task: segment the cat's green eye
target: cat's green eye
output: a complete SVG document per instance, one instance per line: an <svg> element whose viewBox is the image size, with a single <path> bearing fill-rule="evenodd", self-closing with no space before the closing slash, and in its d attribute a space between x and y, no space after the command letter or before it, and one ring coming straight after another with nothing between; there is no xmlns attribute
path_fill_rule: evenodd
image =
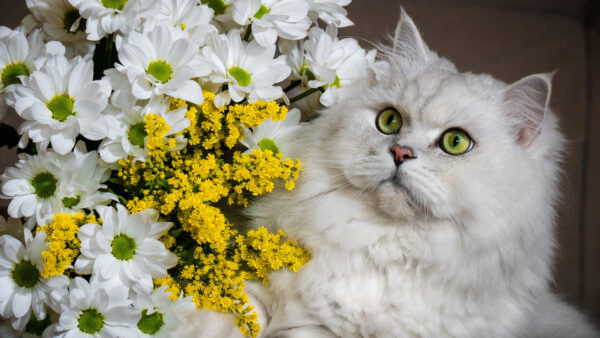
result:
<svg viewBox="0 0 600 338"><path fill-rule="evenodd" d="M451 155L455 156L464 154L471 150L473 146L473 142L466 132L460 129L450 129L445 132L442 136L440 140L440 146L443 151Z"/></svg>
<svg viewBox="0 0 600 338"><path fill-rule="evenodd" d="M403 121L401 116L399 112L392 108L386 108L379 113L376 120L376 125L378 130L384 134L393 134L398 132L402 126Z"/></svg>

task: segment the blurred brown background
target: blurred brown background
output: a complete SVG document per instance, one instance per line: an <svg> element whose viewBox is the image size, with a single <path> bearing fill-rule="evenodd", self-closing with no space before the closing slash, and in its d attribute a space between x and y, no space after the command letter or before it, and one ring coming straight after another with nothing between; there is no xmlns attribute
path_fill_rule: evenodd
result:
<svg viewBox="0 0 600 338"><path fill-rule="evenodd" d="M600 321L600 211L600 120L600 1L593 0L355 0L347 9L356 26L340 30L340 34L357 38L365 48L371 48L369 42L383 41L386 34L393 32L401 4L412 17L430 48L454 62L460 70L491 74L497 78L507 82L513 82L528 74L557 70L554 82L551 104L562 120L562 127L570 143L566 168L568 178L564 185L558 232L560 244L556 265L556 289L571 303L577 305L590 315L599 327ZM24 1L0 0L0 25L15 27L27 13ZM0 148L0 171L15 161L15 152ZM16 124L17 120L10 112L4 122Z"/></svg>

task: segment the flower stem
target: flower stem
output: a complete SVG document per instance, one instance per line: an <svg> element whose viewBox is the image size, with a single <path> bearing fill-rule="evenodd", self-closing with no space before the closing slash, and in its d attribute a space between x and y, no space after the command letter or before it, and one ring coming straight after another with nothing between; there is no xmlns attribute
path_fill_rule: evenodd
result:
<svg viewBox="0 0 600 338"><path fill-rule="evenodd" d="M251 31L251 23L247 28L243 37L243 41L249 41L249 40L251 33L252 29Z"/></svg>
<svg viewBox="0 0 600 338"><path fill-rule="evenodd" d="M310 95L315 92L320 90L320 88L311 88L296 96L290 99L290 103L293 103L306 97Z"/></svg>
<svg viewBox="0 0 600 338"><path fill-rule="evenodd" d="M114 45L114 40L115 34L110 34L100 40L97 44L93 55L94 71L94 75L93 79L96 80L101 79L104 75L104 71L107 69L113 68L116 61L118 61L118 54Z"/></svg>
<svg viewBox="0 0 600 338"><path fill-rule="evenodd" d="M111 34L107 36L105 51L104 60L104 68L105 70L113 67L115 65L113 64L111 65L113 50L114 34Z"/></svg>
<svg viewBox="0 0 600 338"><path fill-rule="evenodd" d="M300 80L293 80L290 84L283 89L284 92L287 92L292 89L300 85L303 82Z"/></svg>

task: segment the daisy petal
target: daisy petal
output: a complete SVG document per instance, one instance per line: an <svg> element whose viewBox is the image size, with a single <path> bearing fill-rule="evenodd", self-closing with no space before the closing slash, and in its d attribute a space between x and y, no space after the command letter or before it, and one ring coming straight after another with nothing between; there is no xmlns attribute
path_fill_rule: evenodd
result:
<svg viewBox="0 0 600 338"><path fill-rule="evenodd" d="M22 317L26 315L31 309L32 300L32 296L30 292L24 291L17 289L13 297L13 306L12 310L15 317Z"/></svg>
<svg viewBox="0 0 600 338"><path fill-rule="evenodd" d="M198 105L202 104L203 100L203 96L201 87L198 83L192 80L186 80L179 83L177 87L165 91L165 94L185 100L193 103Z"/></svg>
<svg viewBox="0 0 600 338"><path fill-rule="evenodd" d="M2 193L8 196L13 196L26 194L30 194L34 192L34 189L28 181L20 179L14 179L4 183L2 187Z"/></svg>

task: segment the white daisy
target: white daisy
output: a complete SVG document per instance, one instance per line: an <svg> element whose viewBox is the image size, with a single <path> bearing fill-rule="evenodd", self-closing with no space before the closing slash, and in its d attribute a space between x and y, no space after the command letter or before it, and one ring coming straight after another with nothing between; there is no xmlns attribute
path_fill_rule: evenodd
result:
<svg viewBox="0 0 600 338"><path fill-rule="evenodd" d="M206 5L213 10L214 18L213 24L217 25L220 32L227 31L240 27L233 19L232 12L233 12L233 8L232 4L237 0L200 0L199 3Z"/></svg>
<svg viewBox="0 0 600 338"><path fill-rule="evenodd" d="M244 153L251 153L254 149L258 148L262 150L270 150L275 154L280 152L284 154L288 155L292 144L295 140L294 131L299 130L301 114L298 109L291 109L288 113L284 121L275 122L271 119L265 121L252 129L244 129L244 139L240 142L248 148Z"/></svg>
<svg viewBox="0 0 600 338"><path fill-rule="evenodd" d="M104 79L110 82L113 91L110 97L110 102L114 107L126 110L136 105L137 99L132 94L132 89L131 85L128 80L127 75L114 69L115 68L111 68L104 71Z"/></svg>
<svg viewBox="0 0 600 338"><path fill-rule="evenodd" d="M332 106L337 102L338 90L343 87L354 85L358 80L367 76L369 63L369 58L374 58L374 54L367 55L365 51L360 47L355 39L348 38L340 40L337 37L337 30L334 26L329 25L326 32L317 27L313 27L310 31L309 36L309 40L304 43L307 64L304 71L308 78L308 86L312 88L320 88L324 89L324 93L320 96L320 102L326 106Z"/></svg>
<svg viewBox="0 0 600 338"><path fill-rule="evenodd" d="M103 183L107 180L110 174L110 170L100 166L97 151L86 152L81 141L76 148L75 152L61 156L52 151L43 151L34 156L23 154L19 154L19 160L14 167L7 168L4 174L0 178L2 182L2 194L11 199L8 209L8 214L15 218L32 216L33 220L25 225L31 228L35 220L39 225L46 224L52 220L54 214L58 212L77 212L83 209L92 209L99 205L104 205L117 198L114 195L100 190L106 187Z"/></svg>
<svg viewBox="0 0 600 338"><path fill-rule="evenodd" d="M21 80L20 76L29 76L35 70L42 65L46 55L46 50L39 30L34 31L27 37L23 29L19 28L12 31L4 31L0 36L0 68L1 88L5 88L11 85L17 84L21 84Z"/></svg>
<svg viewBox="0 0 600 338"><path fill-rule="evenodd" d="M353 25L353 22L347 18L347 11L343 7L351 3L351 0L309 0L310 6L309 17L316 23L318 18L327 24L331 24L341 28Z"/></svg>
<svg viewBox="0 0 600 338"><path fill-rule="evenodd" d="M98 150L100 155L103 160L109 163L116 163L119 159L131 156L138 159L145 159L149 150L145 147L147 134L145 130L145 122L141 113L141 107L133 106L128 109L119 109L109 104L104 113L111 122L112 127L100 145Z"/></svg>
<svg viewBox="0 0 600 338"><path fill-rule="evenodd" d="M239 0L233 3L233 19L240 25L246 25L251 24L252 33L257 42L262 46L267 47L275 43L278 36L286 39L295 40L306 38L307 31L311 24L311 20L307 16L310 6L306 0Z"/></svg>
<svg viewBox="0 0 600 338"><path fill-rule="evenodd" d="M49 59L40 70L34 72L27 78L23 78L23 85L17 84L7 90L7 101L25 121L18 132L23 135L19 147L25 147L30 137L38 145L38 149L45 149L50 143L55 151L61 154L66 154L74 147L76 135L80 134L90 140L99 140L108 126L102 122L100 113L106 106L111 89L109 82L102 80L93 81L93 61L85 61L79 57L69 60L60 54Z"/></svg>
<svg viewBox="0 0 600 338"><path fill-rule="evenodd" d="M55 55L67 55L67 51L71 54L75 55L77 53L70 53L72 50L71 48L66 50L62 42L54 40L48 41L50 39L47 33L43 30L42 23L37 20L33 14L29 14L21 21L21 25L17 29L22 31L26 33L29 39L34 32L38 31L42 40L47 42L45 44L45 53L46 53L40 62L35 62L38 69L48 57ZM93 51L93 45L91 48L85 51L81 53ZM0 37L3 35L0 31ZM89 57L91 58L91 54Z"/></svg>
<svg viewBox="0 0 600 338"><path fill-rule="evenodd" d="M74 265L76 272L84 274L93 274L102 280L118 279L129 287L139 292L151 293L152 288L152 278L158 278L166 276L168 269L176 265L178 259L176 255L165 248L164 244L158 240L162 236L168 231L172 224L167 222L158 222L158 211L151 209L147 209L135 214L130 215L126 208L119 204L116 210L111 207L99 207L97 210L103 222L102 226L95 224L87 224L82 226L78 233L81 243L81 253Z"/></svg>
<svg viewBox="0 0 600 338"><path fill-rule="evenodd" d="M135 326L140 319L141 313L131 306L131 301L128 297L129 289L124 285L116 283L106 283L94 278L89 282L79 276L70 281L68 296L63 304L58 323L54 324L48 328L57 332L52 337L62 337L66 338L75 337L136 337Z"/></svg>
<svg viewBox="0 0 600 338"><path fill-rule="evenodd" d="M135 299L134 306L142 311L142 316L137 325L138 333L141 337L181 337L180 331L188 324L184 320L197 308L190 297L185 298L181 297L173 301L169 298L171 293L166 291L167 286L161 286L153 291L151 294L137 294Z"/></svg>
<svg viewBox="0 0 600 338"><path fill-rule="evenodd" d="M72 5L78 9L82 17L86 19L86 31L88 39L92 41L97 41L101 39L106 35L119 31L123 34L127 34L140 25L142 19L151 17L156 10L157 0L68 0Z"/></svg>
<svg viewBox="0 0 600 338"><path fill-rule="evenodd" d="M32 311L29 321L22 330L15 330L12 326L12 321L0 320L0 337L5 338L29 338L50 337L54 337L55 335L53 330L49 328L53 322L57 322L59 317L57 313L48 307L47 310L46 318L42 319L38 319ZM64 290L60 293L65 294L65 290Z"/></svg>
<svg viewBox="0 0 600 338"><path fill-rule="evenodd" d="M19 28L14 31L4 27L0 32L0 121L6 113L6 106L4 98L4 92L6 88L16 84L21 84L21 76L28 76L44 62L46 54L46 51L39 30L34 31L27 38L23 28Z"/></svg>
<svg viewBox="0 0 600 338"><path fill-rule="evenodd" d="M2 181L2 194L11 199L8 209L8 214L13 218L30 217L35 216L34 219L37 219L38 224L45 224L45 220L49 219L53 214L53 210L60 208L61 201L62 197L59 191L62 182L66 180L62 168L62 162L59 155L52 151L41 152L34 156L22 153L18 155L18 161L14 167L8 167L0 177Z"/></svg>
<svg viewBox="0 0 600 338"><path fill-rule="evenodd" d="M0 38L2 38L6 36L12 32L12 31L9 27L1 26L0 27Z"/></svg>
<svg viewBox="0 0 600 338"><path fill-rule="evenodd" d="M198 104L203 103L203 97L200 85L192 79L210 74L211 69L205 59L199 54L197 46L188 39L180 28L175 28L169 23L163 21L144 33L132 32L125 38L117 37L116 43L120 62L115 65L116 69L126 74L132 86L132 94L139 99L148 99L154 96L164 94Z"/></svg>
<svg viewBox="0 0 600 338"><path fill-rule="evenodd" d="M304 41L302 40L297 41L293 40L279 39L278 44L279 50L282 55L285 55L285 59L287 64L291 69L290 79L300 79L304 76L301 73L304 62Z"/></svg>
<svg viewBox="0 0 600 338"><path fill-rule="evenodd" d="M56 304L52 301L50 294L57 296L64 293L68 284L68 278L63 275L45 279L41 277L44 262L41 254L48 246L45 232L38 233L34 238L29 229L25 228L24 233L25 245L15 238L9 235L0 235L0 315L4 318L11 318L12 326L17 330L22 330L29 321L32 309L38 319L46 318L46 305L56 308Z"/></svg>
<svg viewBox="0 0 600 338"><path fill-rule="evenodd" d="M100 145L99 148L99 153L103 160L109 163L114 163L120 159L130 156L136 159L144 160L148 153L145 125L144 116L148 114L156 114L164 119L170 128L168 133L164 136L169 136L178 133L188 127L190 123L186 116L187 108L183 107L170 111L170 99L157 97L149 101L144 108L134 106L127 109L118 109L110 104L105 113L111 121L111 128ZM186 144L186 140L181 134L176 137L177 145L174 150L180 149Z"/></svg>
<svg viewBox="0 0 600 338"><path fill-rule="evenodd" d="M50 309L46 309L49 310L44 319L38 319L32 311L28 322L22 330L15 330L10 320L4 320L0 319L0 337L5 338L29 338L50 337L54 337L52 330L48 330L48 327L54 322L58 320L58 315Z"/></svg>
<svg viewBox="0 0 600 338"><path fill-rule="evenodd" d="M42 25L44 31L53 39L63 42L79 51L83 55L90 54L90 58L96 45L87 41L86 28L86 20L80 16L79 11L66 0L25 0L29 9L35 17Z"/></svg>
<svg viewBox="0 0 600 338"><path fill-rule="evenodd" d="M208 6L203 4L199 4L197 0L165 0L160 3L162 8L161 15L157 16L157 21L166 20L172 23L173 26L181 28L196 44L201 45L205 44L206 39L209 34L217 33L217 27L211 24L213 17L213 10ZM145 25L151 24L149 21Z"/></svg>
<svg viewBox="0 0 600 338"><path fill-rule="evenodd" d="M203 53L212 65L213 73L207 78L214 83L227 84L228 88L215 96L215 104L220 107L227 104L231 101L239 102L246 98L251 102L255 102L259 100L271 101L281 97L283 93L282 88L273 84L283 81L290 74L290 69L286 64L283 56L274 59L275 51L275 44L268 47L262 47L254 40L248 43L242 41L238 30L232 30L226 35L214 35L209 40L209 45L203 49Z"/></svg>
<svg viewBox="0 0 600 338"><path fill-rule="evenodd" d="M10 321L2 320L0 320L0 337L7 338L37 338L40 336L38 335L31 334L23 330L15 330L12 326Z"/></svg>
<svg viewBox="0 0 600 338"><path fill-rule="evenodd" d="M288 105L293 102L293 106L308 114L313 114L322 106L319 101L321 94L320 88L312 88L308 87L308 80L315 80L314 75L307 67L308 63L305 59L304 40L296 41L283 39L278 42L280 53L285 56L286 63L291 67L292 72L288 80L291 80L284 90L285 90L284 102ZM295 100L290 103L290 98Z"/></svg>
<svg viewBox="0 0 600 338"><path fill-rule="evenodd" d="M92 210L99 206L108 204L112 201L118 201L117 196L109 192L103 191L107 186L103 183L107 181L111 174L111 169L102 166L97 151L87 152L84 141L81 141L77 143L73 152L65 155L63 161L64 165L63 174L65 179L62 183L60 189L61 203L59 207L53 210L54 213L70 213L83 212L83 209Z"/></svg>

